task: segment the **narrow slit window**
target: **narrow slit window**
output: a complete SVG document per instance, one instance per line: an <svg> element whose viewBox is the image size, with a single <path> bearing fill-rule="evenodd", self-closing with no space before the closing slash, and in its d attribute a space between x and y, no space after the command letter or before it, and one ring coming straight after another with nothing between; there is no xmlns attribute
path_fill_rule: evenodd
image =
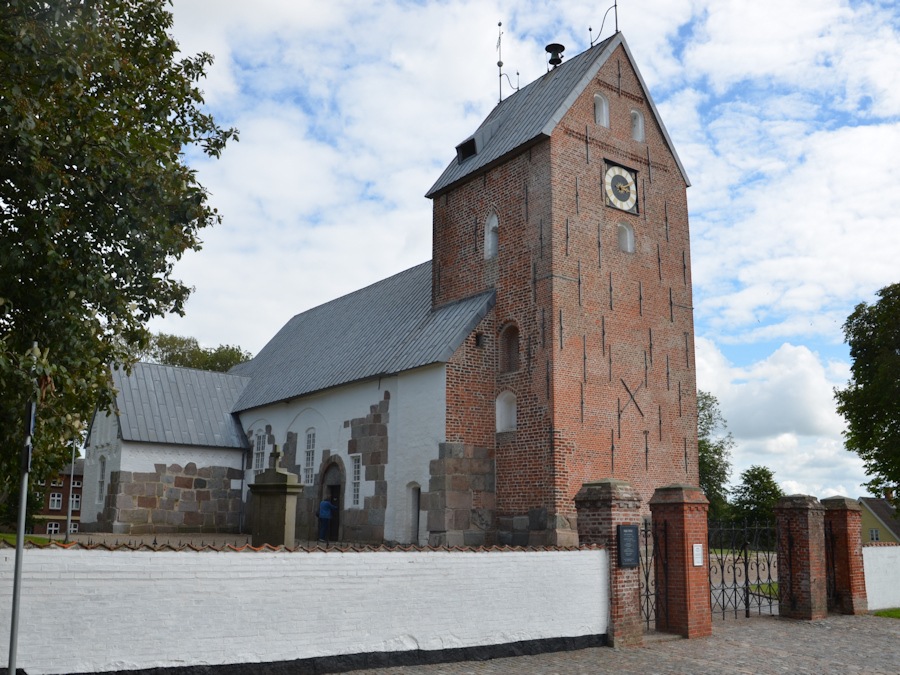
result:
<svg viewBox="0 0 900 675"><path fill-rule="evenodd" d="M351 457L352 465L352 479L351 483L352 489L352 506L357 507L360 505L361 466L361 455L356 455Z"/></svg>
<svg viewBox="0 0 900 675"><path fill-rule="evenodd" d="M306 447L304 461L304 474L303 481L305 485L312 485L314 481L315 453L316 435L316 430L312 428L306 431Z"/></svg>
<svg viewBox="0 0 900 675"><path fill-rule="evenodd" d="M517 427L516 404L516 396L510 392L503 392L498 397L496 403L496 420L497 432L515 431Z"/></svg>
<svg viewBox="0 0 900 675"><path fill-rule="evenodd" d="M490 259L498 256L499 244L499 221L496 214L491 214L488 218L485 224L485 259Z"/></svg>

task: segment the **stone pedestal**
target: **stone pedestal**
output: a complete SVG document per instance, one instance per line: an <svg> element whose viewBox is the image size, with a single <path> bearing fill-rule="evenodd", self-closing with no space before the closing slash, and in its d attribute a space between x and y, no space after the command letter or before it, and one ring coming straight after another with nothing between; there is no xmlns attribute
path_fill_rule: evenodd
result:
<svg viewBox="0 0 900 675"><path fill-rule="evenodd" d="M272 455L272 466L256 476L255 482L249 485L253 503L251 524L252 546L259 547L268 544L272 546L294 546L294 541L297 498L304 486L298 482L297 476L278 466L281 454L276 448Z"/></svg>
<svg viewBox="0 0 900 675"><path fill-rule="evenodd" d="M778 549L779 615L788 618L812 620L827 617L826 568L824 534L824 508L815 497L804 495L791 495L780 499L775 508L779 536Z"/></svg>
<svg viewBox="0 0 900 675"><path fill-rule="evenodd" d="M868 611L861 541L861 506L854 500L840 495L820 501L825 510L824 517L826 527L830 526L834 538L833 559L835 570L835 597L834 610L847 614L864 614ZM831 555L830 551L826 550L826 556Z"/></svg>
<svg viewBox="0 0 900 675"><path fill-rule="evenodd" d="M666 530L665 541L661 541L654 557L655 573L659 580L666 579L667 612L657 611L657 628L662 631L680 634L688 638L711 636L711 618L707 525L708 501L698 486L675 484L656 489L650 503L654 528Z"/></svg>
<svg viewBox="0 0 900 675"><path fill-rule="evenodd" d="M641 498L629 483L613 479L605 479L600 481L584 484L575 497L577 516L578 537L581 544L595 544L605 546L609 554L610 578L610 614L607 632L609 646L615 647L643 645L643 629L640 612L640 594L639 567L620 568L618 564L617 525L640 525L642 519L640 514Z"/></svg>

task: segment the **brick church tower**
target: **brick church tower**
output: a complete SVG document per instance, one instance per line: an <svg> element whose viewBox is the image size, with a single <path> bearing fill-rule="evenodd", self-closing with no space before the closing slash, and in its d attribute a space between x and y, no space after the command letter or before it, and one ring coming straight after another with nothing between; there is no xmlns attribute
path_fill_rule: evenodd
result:
<svg viewBox="0 0 900 675"><path fill-rule="evenodd" d="M687 199L688 178L621 32L559 65L497 105L475 133L457 147L457 156L426 196L433 200L432 306L439 307L493 289L496 303L447 366L447 441L483 448L494 463L496 489L491 530L495 542L522 545L577 544L574 497L583 483L609 477L631 481L646 504L656 487L677 482L698 484L697 419Z"/></svg>

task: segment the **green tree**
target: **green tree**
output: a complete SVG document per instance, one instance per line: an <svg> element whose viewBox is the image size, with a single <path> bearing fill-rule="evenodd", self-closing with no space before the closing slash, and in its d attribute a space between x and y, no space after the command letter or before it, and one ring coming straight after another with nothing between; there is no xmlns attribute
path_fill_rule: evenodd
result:
<svg viewBox="0 0 900 675"><path fill-rule="evenodd" d="M766 466L753 465L741 474L741 483L732 490L733 498L731 505L732 516L737 520L746 519L750 522L775 523L774 508L779 499L785 495L774 479L774 472Z"/></svg>
<svg viewBox="0 0 900 675"><path fill-rule="evenodd" d="M173 20L165 0L13 0L0 7L0 304L0 504L0 517L7 517L18 501L7 501L16 491L26 400L35 398L39 405L35 438L34 479L53 476L69 459L69 442L81 435L94 405L108 406L113 394L107 363L124 363L128 345L147 343L146 321L171 311L181 314L190 290L172 276L173 264L188 250L199 250L199 230L220 220L182 154L187 146L196 145L209 156L217 157L237 132L220 128L201 108L203 101L198 85L212 59L209 54L177 59L177 45L169 34Z"/></svg>
<svg viewBox="0 0 900 675"><path fill-rule="evenodd" d="M731 474L730 456L734 443L731 433L715 435L717 431L723 431L728 427L720 411L718 400L711 393L698 390L698 444L699 478L700 486L710 503L709 516L718 519L727 518L729 509L727 484Z"/></svg>
<svg viewBox="0 0 900 675"><path fill-rule="evenodd" d="M200 346L196 338L180 336L162 333L157 333L151 337L148 348L144 350L140 356L141 360L168 365L222 372L226 372L239 363L249 360L253 356L248 352L243 351L239 346L221 345L215 348L204 348Z"/></svg>
<svg viewBox="0 0 900 675"><path fill-rule="evenodd" d="M844 433L846 450L857 453L863 461L866 473L870 480L865 485L872 494L883 494L886 488L894 488L900 484L900 282L880 289L877 293L879 300L871 305L864 302L857 305L843 326L845 341L849 344L852 363L850 381L844 390L836 389L837 410L847 420L847 428Z"/></svg>

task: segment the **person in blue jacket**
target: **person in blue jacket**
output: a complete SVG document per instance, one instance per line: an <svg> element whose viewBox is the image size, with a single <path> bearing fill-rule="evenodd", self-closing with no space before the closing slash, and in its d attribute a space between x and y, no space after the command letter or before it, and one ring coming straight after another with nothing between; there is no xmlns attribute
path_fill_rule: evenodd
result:
<svg viewBox="0 0 900 675"><path fill-rule="evenodd" d="M331 518L332 518L332 512L338 510L338 507L326 499L324 497L319 506L318 517L319 517L320 527L319 541L327 541L327 533Z"/></svg>

